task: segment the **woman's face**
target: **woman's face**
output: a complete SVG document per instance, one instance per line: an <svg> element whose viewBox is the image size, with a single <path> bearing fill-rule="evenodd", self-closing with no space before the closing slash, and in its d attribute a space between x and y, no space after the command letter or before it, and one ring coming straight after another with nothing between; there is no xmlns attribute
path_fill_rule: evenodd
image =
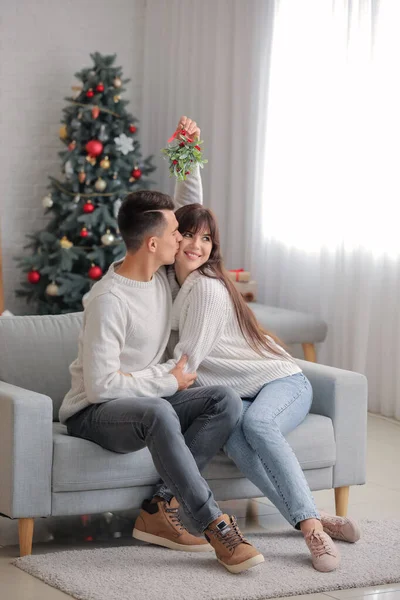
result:
<svg viewBox="0 0 400 600"><path fill-rule="evenodd" d="M183 233L178 252L175 259L175 263L181 268L183 268L187 271L190 272L194 271L207 262L210 256L212 249L212 242L210 232L205 231L194 233L188 231Z"/></svg>

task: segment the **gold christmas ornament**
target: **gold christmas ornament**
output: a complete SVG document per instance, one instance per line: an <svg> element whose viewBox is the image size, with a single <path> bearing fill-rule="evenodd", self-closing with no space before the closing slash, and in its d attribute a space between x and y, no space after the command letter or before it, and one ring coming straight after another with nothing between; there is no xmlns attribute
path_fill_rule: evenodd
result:
<svg viewBox="0 0 400 600"><path fill-rule="evenodd" d="M100 167L104 169L109 169L111 165L110 161L108 157L109 156L105 156L101 161L100 163Z"/></svg>
<svg viewBox="0 0 400 600"><path fill-rule="evenodd" d="M113 84L115 88L120 88L122 85L122 81L119 77L115 77L114 81L113 79Z"/></svg>
<svg viewBox="0 0 400 600"><path fill-rule="evenodd" d="M92 157L88 155L87 157L86 155L86 158L87 162L91 164L91 166L95 166L96 164L96 158L94 157Z"/></svg>
<svg viewBox="0 0 400 600"><path fill-rule="evenodd" d="M105 190L107 186L106 182L100 177L100 179L99 177L95 183L95 186L94 186L97 191L101 192Z"/></svg>
<svg viewBox="0 0 400 600"><path fill-rule="evenodd" d="M46 294L50 296L57 296L59 292L59 288L57 284L53 282L46 287Z"/></svg>
<svg viewBox="0 0 400 600"><path fill-rule="evenodd" d="M114 103L118 103L121 99L122 98L118 95L115 95L113 99L114 99Z"/></svg>
<svg viewBox="0 0 400 600"><path fill-rule="evenodd" d="M67 128L65 124L61 126L59 130L59 137L64 140L67 138Z"/></svg>
<svg viewBox="0 0 400 600"><path fill-rule="evenodd" d="M101 240L104 245L107 246L111 245L115 240L115 238L113 234L111 233L109 229L108 229L105 234L101 237Z"/></svg>
<svg viewBox="0 0 400 600"><path fill-rule="evenodd" d="M42 200L42 206L45 208L51 208L53 205L53 201L51 195L52 194L47 194Z"/></svg>
<svg viewBox="0 0 400 600"><path fill-rule="evenodd" d="M65 236L64 235L60 241L60 246L65 249L68 249L72 247L73 245L73 243Z"/></svg>
<svg viewBox="0 0 400 600"><path fill-rule="evenodd" d="M71 88L73 92L72 96L74 100L75 99L79 96L82 90L82 86L72 86Z"/></svg>

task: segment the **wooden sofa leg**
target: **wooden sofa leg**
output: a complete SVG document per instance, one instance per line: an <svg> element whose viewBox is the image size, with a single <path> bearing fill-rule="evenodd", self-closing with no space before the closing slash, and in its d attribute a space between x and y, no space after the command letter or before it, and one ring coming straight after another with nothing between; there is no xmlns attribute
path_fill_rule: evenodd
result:
<svg viewBox="0 0 400 600"><path fill-rule="evenodd" d="M258 524L259 513L258 510L258 504L256 500L252 499L248 499L247 501L246 510L246 525L250 524L248 523L254 524Z"/></svg>
<svg viewBox="0 0 400 600"><path fill-rule="evenodd" d="M335 500L336 514L339 516L346 517L348 509L349 493L349 486L335 488Z"/></svg>
<svg viewBox="0 0 400 600"><path fill-rule="evenodd" d="M34 526L34 518L20 518L18 521L19 535L20 557L28 555L32 554L32 545Z"/></svg>
<svg viewBox="0 0 400 600"><path fill-rule="evenodd" d="M304 354L304 359L311 362L317 362L316 352L315 347L313 343L302 343L302 346Z"/></svg>

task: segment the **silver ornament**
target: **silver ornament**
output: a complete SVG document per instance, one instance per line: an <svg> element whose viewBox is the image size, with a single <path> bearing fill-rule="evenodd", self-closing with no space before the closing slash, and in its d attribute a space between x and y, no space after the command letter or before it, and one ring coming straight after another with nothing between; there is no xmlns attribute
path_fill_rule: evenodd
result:
<svg viewBox="0 0 400 600"><path fill-rule="evenodd" d="M94 186L97 191L101 192L105 190L107 186L107 184L102 178L98 178L96 182L95 181L95 186Z"/></svg>
<svg viewBox="0 0 400 600"><path fill-rule="evenodd" d="M119 198L116 200L115 201L113 207L113 214L115 219L117 219L118 215L122 202L123 201Z"/></svg>
<svg viewBox="0 0 400 600"><path fill-rule="evenodd" d="M78 204L80 201L80 196L78 193L74 198L74 203Z"/></svg>
<svg viewBox="0 0 400 600"><path fill-rule="evenodd" d="M74 172L74 170L71 161L68 160L65 164L64 169L66 177L69 180L73 176Z"/></svg>
<svg viewBox="0 0 400 600"><path fill-rule="evenodd" d="M115 77L113 81L113 84L115 88L120 88L122 85L122 81L119 77Z"/></svg>
<svg viewBox="0 0 400 600"><path fill-rule="evenodd" d="M102 124L100 128L100 133L99 131L98 139L103 142L107 141L109 138L108 134L106 132L106 128L104 124Z"/></svg>
<svg viewBox="0 0 400 600"><path fill-rule="evenodd" d="M47 194L42 200L42 206L45 208L50 208L52 207L54 203L52 199L51 194Z"/></svg>
<svg viewBox="0 0 400 600"><path fill-rule="evenodd" d="M115 239L114 235L109 231L111 230L107 230L107 231L101 238L102 243L106 246L108 246L112 244L115 240Z"/></svg>
<svg viewBox="0 0 400 600"><path fill-rule="evenodd" d="M81 126L81 122L77 119L73 118L75 119L72 119L71 124L72 129L79 129Z"/></svg>
<svg viewBox="0 0 400 600"><path fill-rule="evenodd" d="M59 290L59 288L57 284L53 282L46 287L46 294L50 296L58 296Z"/></svg>

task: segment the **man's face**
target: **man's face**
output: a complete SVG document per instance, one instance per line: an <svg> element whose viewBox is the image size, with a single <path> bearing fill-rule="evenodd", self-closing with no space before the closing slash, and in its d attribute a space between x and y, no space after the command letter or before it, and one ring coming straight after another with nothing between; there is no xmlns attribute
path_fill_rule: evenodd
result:
<svg viewBox="0 0 400 600"><path fill-rule="evenodd" d="M162 235L157 237L157 257L162 265L166 265L173 264L175 260L175 257L179 249L179 244L182 239L182 235L178 232L178 222L173 211L167 210L162 211L166 220L167 224Z"/></svg>

